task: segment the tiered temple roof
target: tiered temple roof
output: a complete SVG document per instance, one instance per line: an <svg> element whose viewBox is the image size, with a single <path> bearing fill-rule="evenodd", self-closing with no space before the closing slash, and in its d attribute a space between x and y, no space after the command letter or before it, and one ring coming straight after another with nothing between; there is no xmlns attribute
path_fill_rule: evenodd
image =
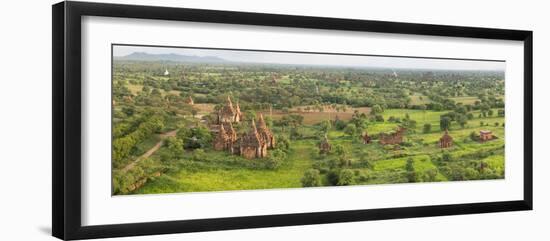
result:
<svg viewBox="0 0 550 241"><path fill-rule="evenodd" d="M229 96L228 95L226 102L226 104L219 110L218 115L218 123L233 122L240 122L242 118L242 115L239 104L237 103L236 107L234 107L232 102Z"/></svg>
<svg viewBox="0 0 550 241"><path fill-rule="evenodd" d="M444 134L440 139L439 144L440 148L448 148L452 146L453 144L453 138L449 135L448 130L447 131L446 129Z"/></svg>
<svg viewBox="0 0 550 241"><path fill-rule="evenodd" d="M227 150L231 152L232 154L234 151L234 147L235 143L237 140L237 135L231 123L223 123L219 125L219 130L213 142L213 146L215 150Z"/></svg>
<svg viewBox="0 0 550 241"><path fill-rule="evenodd" d="M369 136L367 131L365 131L362 137L364 145L365 144L369 144L371 141L371 137Z"/></svg>
<svg viewBox="0 0 550 241"><path fill-rule="evenodd" d="M326 154L330 153L331 149L331 144L329 142L327 135L325 134L324 138L319 145L319 150L320 154Z"/></svg>
<svg viewBox="0 0 550 241"><path fill-rule="evenodd" d="M189 96L185 101L185 103L190 105L194 105L194 102L191 96Z"/></svg>
<svg viewBox="0 0 550 241"><path fill-rule="evenodd" d="M258 123L258 133L263 141L267 143L268 148L274 148L275 144L275 140L273 135L272 133L267 126L267 125L264 119L263 114L260 114L259 120Z"/></svg>
<svg viewBox="0 0 550 241"><path fill-rule="evenodd" d="M267 156L267 144L259 134L254 120L252 120L252 126L250 131L240 138L240 155L246 158L250 159L255 158L259 158Z"/></svg>

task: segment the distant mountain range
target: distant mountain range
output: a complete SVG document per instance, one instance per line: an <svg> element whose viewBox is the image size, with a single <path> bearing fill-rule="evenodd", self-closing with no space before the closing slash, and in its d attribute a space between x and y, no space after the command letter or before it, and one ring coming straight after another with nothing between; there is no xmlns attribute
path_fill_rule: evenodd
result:
<svg viewBox="0 0 550 241"><path fill-rule="evenodd" d="M218 57L212 56L199 56L181 55L172 53L168 54L151 54L143 52L135 52L125 56L115 57L116 60L122 60L145 61L167 61L182 62L205 63L217 63L230 62L226 60Z"/></svg>

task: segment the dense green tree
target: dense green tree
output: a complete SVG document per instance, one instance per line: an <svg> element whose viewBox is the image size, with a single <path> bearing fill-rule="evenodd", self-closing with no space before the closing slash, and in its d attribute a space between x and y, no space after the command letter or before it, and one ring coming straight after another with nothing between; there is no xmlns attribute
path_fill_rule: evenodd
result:
<svg viewBox="0 0 550 241"><path fill-rule="evenodd" d="M416 171L414 165L414 161L412 158L408 158L406 164L405 168L407 173L407 178L408 182L416 182L417 180L417 176Z"/></svg>
<svg viewBox="0 0 550 241"><path fill-rule="evenodd" d="M348 185L352 185L355 183L354 178L354 174L352 170L348 169L342 169L339 174L338 181L337 185L344 186Z"/></svg>
<svg viewBox="0 0 550 241"><path fill-rule="evenodd" d="M334 146L334 152L337 156L341 157L345 157L347 155L347 151L344 147L343 145L339 145L339 144Z"/></svg>
<svg viewBox="0 0 550 241"><path fill-rule="evenodd" d="M458 124L463 128L464 128L467 123L467 117L464 115L459 115L457 119Z"/></svg>
<svg viewBox="0 0 550 241"><path fill-rule="evenodd" d="M436 181L436 178L438 174L438 170L435 168L433 168L426 171L425 170L424 177L424 182L432 182Z"/></svg>
<svg viewBox="0 0 550 241"><path fill-rule="evenodd" d="M172 154L178 155L182 154L184 146L184 144L182 140L178 138L174 137L167 137L165 141L165 145L166 145Z"/></svg>
<svg viewBox="0 0 550 241"><path fill-rule="evenodd" d="M429 123L427 123L423 125L423 133L427 133L431 132L432 125Z"/></svg>
<svg viewBox="0 0 550 241"><path fill-rule="evenodd" d="M444 162L449 162L453 160L453 159L450 153L448 152L443 152L441 159Z"/></svg>
<svg viewBox="0 0 550 241"><path fill-rule="evenodd" d="M209 129L204 126L200 125L193 128L187 129L189 128L183 128L178 131L177 136L179 138L183 141L185 148L195 149L200 148L210 147L213 137Z"/></svg>
<svg viewBox="0 0 550 241"><path fill-rule="evenodd" d="M326 120L324 121L323 121L319 124L320 130L322 133L326 133L330 130L332 125L330 121Z"/></svg>
<svg viewBox="0 0 550 241"><path fill-rule="evenodd" d="M451 126L451 118L446 116L442 116L440 119L440 128L442 131L447 130L449 130Z"/></svg>
<svg viewBox="0 0 550 241"><path fill-rule="evenodd" d="M303 187L313 187L320 186L322 185L321 178L319 170L315 169L308 169L304 174L302 178L301 177L301 182Z"/></svg>
<svg viewBox="0 0 550 241"><path fill-rule="evenodd" d="M383 110L381 106L377 104L375 105L371 108L371 114L373 115L377 115L383 113Z"/></svg>
<svg viewBox="0 0 550 241"><path fill-rule="evenodd" d="M345 127L344 132L345 133L351 137L353 138L357 133L357 129L355 125L351 124L349 124Z"/></svg>
<svg viewBox="0 0 550 241"><path fill-rule="evenodd" d="M475 131L472 131L471 133L470 131L469 138L474 141L478 141L479 140L479 136L477 135Z"/></svg>

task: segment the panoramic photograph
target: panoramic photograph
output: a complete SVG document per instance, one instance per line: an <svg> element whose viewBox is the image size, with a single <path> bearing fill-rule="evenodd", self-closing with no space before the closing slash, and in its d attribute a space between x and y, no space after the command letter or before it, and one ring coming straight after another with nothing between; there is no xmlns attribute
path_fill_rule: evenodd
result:
<svg viewBox="0 0 550 241"><path fill-rule="evenodd" d="M112 195L149 194L347 186L505 179L505 62L497 60L476 60L431 58L408 56L382 56L333 53L315 53L125 45L112 45Z"/></svg>

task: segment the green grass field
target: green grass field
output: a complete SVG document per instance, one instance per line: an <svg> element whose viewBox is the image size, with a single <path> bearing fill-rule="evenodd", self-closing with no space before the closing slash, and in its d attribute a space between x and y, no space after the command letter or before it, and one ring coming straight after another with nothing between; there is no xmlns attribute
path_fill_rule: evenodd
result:
<svg viewBox="0 0 550 241"><path fill-rule="evenodd" d="M220 161L200 163L190 161L192 154L187 152L174 161L181 167L174 171L170 171L158 177L152 178L142 187L134 192L142 194L151 193L194 192L280 188L297 188L302 187L301 179L305 171L331 158L318 155L317 141L313 139L292 141L290 153L277 169L272 170L256 168L252 166L236 166L223 162L224 158L230 159L235 157L225 153L207 149L206 154ZM403 175L408 158L412 158L416 172L420 175L429 171L440 168L433 158L441 155L443 150L436 145L443 132L439 130L439 116L446 112L440 112L404 109L390 109L383 113L385 120L391 116L404 118L407 113L411 119L417 120L417 128L406 135L406 141L413 144L409 146L404 146L397 150L388 149L376 142L366 145L348 136L341 131L331 130L328 135L332 145L342 145L347 149L349 158L352 162L351 170L368 176L364 178L358 178L355 184L370 184L407 182L404 178L395 178ZM449 132L454 139L454 146L444 151L460 159L460 163L486 162L490 168L500 171L504 170L504 129L501 125L494 127L493 122L501 123L505 120L501 117L476 118L462 128L454 124ZM483 143L470 140L469 136L471 132L478 132L482 129L490 130L499 138ZM369 135L390 131L397 127L397 123L386 122L380 123L371 123L368 128ZM489 150L496 153L480 159L467 157L481 150ZM432 181L447 181L451 179L440 170ZM362 167L356 164L362 160L368 160L373 163L375 167ZM432 124L432 131L428 133L422 133L422 126L426 123ZM161 151L150 157L158 160ZM482 121L490 125L481 127L478 123ZM151 140L140 145L152 144ZM306 125L304 133L309 133ZM251 162L261 162L261 160L255 160Z"/></svg>
<svg viewBox="0 0 550 241"><path fill-rule="evenodd" d="M475 97L467 96L464 96L460 97L454 97L449 99L456 101L454 102L459 103L466 105L472 105L477 101L479 101L479 98Z"/></svg>

